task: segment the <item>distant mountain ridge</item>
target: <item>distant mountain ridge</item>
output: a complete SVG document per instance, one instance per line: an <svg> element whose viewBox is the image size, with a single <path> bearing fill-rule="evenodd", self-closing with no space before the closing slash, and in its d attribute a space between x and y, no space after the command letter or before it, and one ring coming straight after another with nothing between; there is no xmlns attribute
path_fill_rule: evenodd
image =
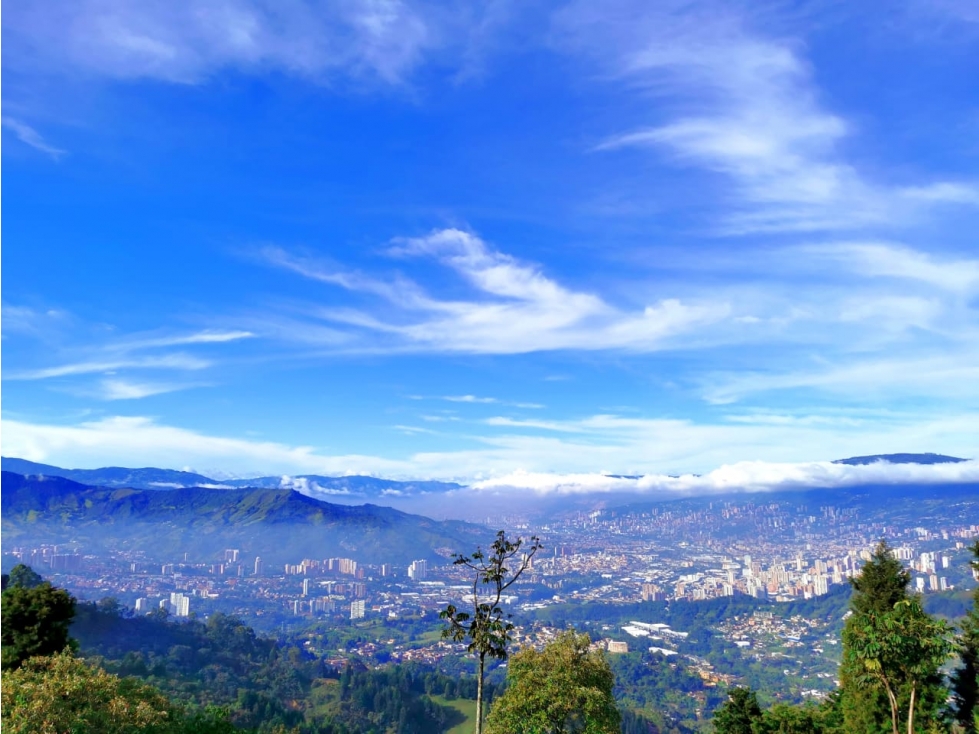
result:
<svg viewBox="0 0 979 734"><path fill-rule="evenodd" d="M196 487L224 489L239 488L294 489L311 496L325 496L334 500L387 499L417 496L423 494L449 492L465 488L463 484L431 480L403 481L358 475L332 477L320 475L281 475L252 478L218 480L193 472L150 467L140 468L107 467L95 469L68 469L11 457L1 457L0 469L27 476L34 475L61 477L92 486L157 490ZM932 453L897 453L851 457L837 460L832 463L851 465L867 465L880 461L896 464L934 464L963 462L967 459ZM641 475L608 474L609 477L639 479Z"/></svg>
<svg viewBox="0 0 979 734"><path fill-rule="evenodd" d="M317 475L269 476L248 479L216 480L197 473L159 468L136 468L108 467L96 469L67 469L17 458L1 457L0 469L23 475L56 476L93 486L156 490L197 487L224 489L236 488L293 489L312 496L326 496L332 499L350 501L372 499L409 497L427 493L441 493L461 489L463 485L448 482L430 481L398 481L358 475L335 477Z"/></svg>
<svg viewBox="0 0 979 734"><path fill-rule="evenodd" d="M894 464L918 464L927 465L947 463L958 463L967 461L967 459L932 453L898 453L892 454L873 455L853 457L834 461L833 463L849 465L867 465L879 462L884 462Z"/></svg>
<svg viewBox="0 0 979 734"><path fill-rule="evenodd" d="M436 561L457 552L466 552L489 536L487 528L459 521L440 521L374 505L344 505L328 503L293 490L257 488L212 489L199 487L155 490L89 486L56 475L27 476L3 470L0 497L4 541L15 543L80 543L83 547L95 545L150 552L157 557L176 557L185 552L198 561L218 558L225 548L236 548L269 561L299 563L304 557L321 558L339 555L370 563L406 563L421 558Z"/></svg>

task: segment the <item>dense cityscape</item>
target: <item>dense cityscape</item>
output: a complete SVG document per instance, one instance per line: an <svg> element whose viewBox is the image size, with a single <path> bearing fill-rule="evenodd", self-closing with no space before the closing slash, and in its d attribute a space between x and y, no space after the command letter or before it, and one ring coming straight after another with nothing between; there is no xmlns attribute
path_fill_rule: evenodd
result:
<svg viewBox="0 0 979 734"><path fill-rule="evenodd" d="M628 607L645 602L700 603L729 596L778 603L817 599L847 587L881 536L890 540L893 555L912 573L912 588L927 595L974 587L967 547L979 533L976 505L950 505L943 511L913 518L915 525L863 521L858 511L825 506L812 515L799 515L798 503L788 500L765 502L751 498L679 503L568 514L564 519L539 525L523 522L510 533L542 538L543 548L530 562L526 572L502 601L525 622L517 627L518 644L541 644L555 635L548 623L529 621L549 608L571 609L564 619L575 621L573 609L591 604ZM348 648L321 651L333 660L351 656L369 661L421 660L435 664L447 657L462 657L461 647L435 639L409 644L384 637L383 628L405 620L425 620L426 629L439 629L436 615L450 603L465 603L471 598L473 577L465 567L452 565L449 552L441 563L418 559L408 564L364 564L353 558L296 558L294 562L274 566L240 548L226 549L220 558L161 557L147 550L91 555L66 537L64 545L4 548L4 568L15 562L27 563L84 600L112 597L142 615L161 608L174 618L205 617L216 612L237 615L259 629L293 631L356 628L357 622L371 623L376 638ZM680 649L688 632L662 623L634 622L596 627L592 633L610 653L646 648L670 657ZM746 651L762 648L771 625L748 612L745 620L716 628L726 641ZM810 655L834 660L839 639L807 638ZM725 682L708 664L688 656L708 679ZM827 691L833 686L832 675L821 673L814 690ZM800 636L789 628L777 633L798 646ZM317 645L312 631L306 643ZM794 624L818 624L798 619Z"/></svg>

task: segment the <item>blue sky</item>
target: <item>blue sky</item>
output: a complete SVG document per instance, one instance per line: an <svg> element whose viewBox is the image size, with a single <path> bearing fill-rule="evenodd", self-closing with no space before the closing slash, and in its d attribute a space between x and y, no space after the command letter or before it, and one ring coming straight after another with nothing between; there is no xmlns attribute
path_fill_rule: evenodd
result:
<svg viewBox="0 0 979 734"><path fill-rule="evenodd" d="M49 2L9 6L3 18L3 453L67 466L156 465L219 473L360 473L484 480L523 472L535 475L704 472L735 462L792 463L895 451L933 451L975 457L979 435L979 16L972 2L786 3L640 2L577 3L249 2Z"/></svg>

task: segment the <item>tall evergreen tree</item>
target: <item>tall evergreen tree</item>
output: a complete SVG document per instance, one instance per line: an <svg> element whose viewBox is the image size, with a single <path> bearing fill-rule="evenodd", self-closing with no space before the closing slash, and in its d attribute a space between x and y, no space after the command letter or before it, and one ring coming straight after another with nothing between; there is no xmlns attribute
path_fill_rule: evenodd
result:
<svg viewBox="0 0 979 734"><path fill-rule="evenodd" d="M956 718L967 734L977 734L976 716L979 712L977 704L979 700L979 586L973 593L973 605L961 624L962 632L960 654L962 665L953 675L953 694L956 704ZM975 572L979 572L979 539L971 547L974 558L971 564Z"/></svg>
<svg viewBox="0 0 979 734"><path fill-rule="evenodd" d="M931 629L927 615L894 613L908 611L907 603L912 599L907 590L910 574L895 557L885 540L881 540L858 576L850 580L855 592L851 599L851 614L843 627L843 657L840 668L840 706L843 716L843 731L864 734L889 734L894 731L894 709L905 712L911 708L915 731L925 731L941 722L947 692L944 688L938 665L929 660L925 667L913 666L901 671L882 671L890 676L886 685L879 676L870 676L867 671L877 663L869 656L874 647L866 643L870 637L876 642L896 644L894 634L901 635L906 622L913 621L915 630ZM901 641L909 649L918 643L909 633ZM904 659L896 652L888 658L891 662Z"/></svg>
<svg viewBox="0 0 979 734"><path fill-rule="evenodd" d="M716 710L713 719L715 734L752 734L754 728L762 722L762 712L758 703L755 691L750 688L736 687L729 691L729 699Z"/></svg>

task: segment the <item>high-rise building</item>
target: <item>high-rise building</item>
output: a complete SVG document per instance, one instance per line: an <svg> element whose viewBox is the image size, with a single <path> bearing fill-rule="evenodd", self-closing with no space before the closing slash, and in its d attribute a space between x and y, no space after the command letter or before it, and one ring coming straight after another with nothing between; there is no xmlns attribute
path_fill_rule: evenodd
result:
<svg viewBox="0 0 979 734"><path fill-rule="evenodd" d="M254 563L254 575L258 576L262 575L263 571L263 565L261 557L256 556Z"/></svg>
<svg viewBox="0 0 979 734"><path fill-rule="evenodd" d="M825 575L820 574L815 577L813 582L814 590L814 594L818 596L828 594L828 581Z"/></svg>
<svg viewBox="0 0 979 734"><path fill-rule="evenodd" d="M366 602L363 600L356 600L351 603L350 619L360 619L365 617L366 611Z"/></svg>
<svg viewBox="0 0 979 734"><path fill-rule="evenodd" d="M146 598L137 598L135 605L135 613L147 613L149 610L149 600Z"/></svg>
<svg viewBox="0 0 979 734"><path fill-rule="evenodd" d="M392 568L390 564L381 564L380 569L380 575L383 577L388 577L392 575Z"/></svg>
<svg viewBox="0 0 979 734"><path fill-rule="evenodd" d="M189 617L189 606L190 598L182 593L172 592L170 598L170 605L172 613L177 617Z"/></svg>
<svg viewBox="0 0 979 734"><path fill-rule="evenodd" d="M408 569L408 577L415 581L424 580L427 576L427 561L423 560L417 560L412 562Z"/></svg>
<svg viewBox="0 0 979 734"><path fill-rule="evenodd" d="M309 595L310 583L310 579L306 577L303 581L302 588L303 589L302 594L304 597Z"/></svg>
<svg viewBox="0 0 979 734"><path fill-rule="evenodd" d="M235 563L239 560L239 549L225 549L225 560L230 562Z"/></svg>

